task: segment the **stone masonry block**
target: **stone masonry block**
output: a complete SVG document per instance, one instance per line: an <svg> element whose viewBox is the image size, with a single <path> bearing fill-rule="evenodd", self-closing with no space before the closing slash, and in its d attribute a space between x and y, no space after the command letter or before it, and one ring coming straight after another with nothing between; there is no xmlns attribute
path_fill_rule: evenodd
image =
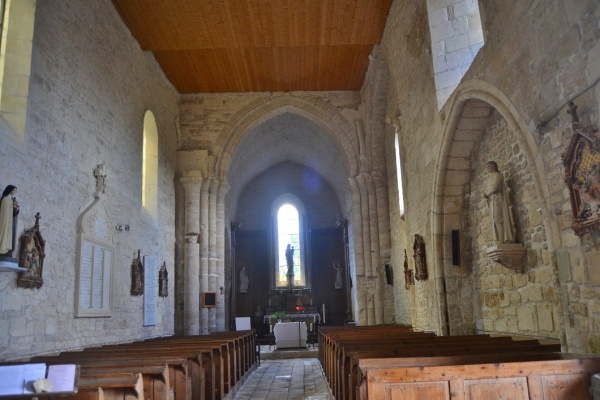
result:
<svg viewBox="0 0 600 400"><path fill-rule="evenodd" d="M467 45L467 47L454 51L446 55L445 60L446 58L446 64L445 62L446 67L450 69L459 67L464 66L468 66L472 62L473 58L471 50Z"/></svg>
<svg viewBox="0 0 600 400"><path fill-rule="evenodd" d="M538 319L538 326L540 331L546 331L550 332L554 331L554 322L552 308L551 304L538 304L536 308Z"/></svg>
<svg viewBox="0 0 600 400"><path fill-rule="evenodd" d="M468 19L466 16L462 16L464 17L457 18L452 21L453 30L455 35L459 35L468 33L469 30Z"/></svg>
<svg viewBox="0 0 600 400"><path fill-rule="evenodd" d="M457 0L427 0L427 8L429 12L431 12L439 9L448 7L448 6L457 2Z"/></svg>
<svg viewBox="0 0 600 400"><path fill-rule="evenodd" d="M517 308L518 329L521 331L535 331L534 315L534 311L531 307L527 306Z"/></svg>
<svg viewBox="0 0 600 400"><path fill-rule="evenodd" d="M450 38L454 37L454 32L453 27L451 22L445 22L430 28L431 41L435 43L436 42L443 41Z"/></svg>
<svg viewBox="0 0 600 400"><path fill-rule="evenodd" d="M461 33L463 34L456 35L452 37L445 40L447 53L451 53L461 49L469 49L469 38L468 33Z"/></svg>
<svg viewBox="0 0 600 400"><path fill-rule="evenodd" d="M448 18L447 9L446 7L429 12L429 15L428 13L430 27L434 27L441 24L442 23L448 22Z"/></svg>
<svg viewBox="0 0 600 400"><path fill-rule="evenodd" d="M589 285L600 286L600 251L596 251L594 252L590 252L586 254L586 259L588 267Z"/></svg>

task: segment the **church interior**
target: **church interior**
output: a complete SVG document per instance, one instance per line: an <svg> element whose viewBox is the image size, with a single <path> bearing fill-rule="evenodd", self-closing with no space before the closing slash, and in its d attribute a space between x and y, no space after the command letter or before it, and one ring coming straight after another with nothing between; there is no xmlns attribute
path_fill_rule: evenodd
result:
<svg viewBox="0 0 600 400"><path fill-rule="evenodd" d="M313 338L339 328L401 327L436 336L499 335L557 342L561 352L589 356L600 353L600 3L595 0L368 0L214 1L184 0L3 0L0 51L0 182L3 206L0 271L0 361L11 362L63 352L171 336L226 335L236 331L236 319L248 317L258 340L270 340L276 321L304 322ZM339 398L350 398L341 386Z"/></svg>

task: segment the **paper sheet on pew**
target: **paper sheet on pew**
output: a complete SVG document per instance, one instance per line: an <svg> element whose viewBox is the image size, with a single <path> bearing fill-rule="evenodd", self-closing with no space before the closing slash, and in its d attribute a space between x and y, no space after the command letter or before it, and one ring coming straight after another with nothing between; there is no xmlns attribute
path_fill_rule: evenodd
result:
<svg viewBox="0 0 600 400"><path fill-rule="evenodd" d="M46 363L34 363L32 364L22 364L16 365L0 366L0 396L28 394L35 394L33 383L39 378L45 378L52 382L51 392L55 393L62 392L73 392L75 389L75 385L77 366L74 364L56 365L52 365L47 368Z"/></svg>
<svg viewBox="0 0 600 400"><path fill-rule="evenodd" d="M34 381L39 378L44 378L46 375L46 364L42 363L37 363L33 364L27 364L0 366L0 396L7 395L27 394L34 393L33 384Z"/></svg>
<svg viewBox="0 0 600 400"><path fill-rule="evenodd" d="M52 382L52 392L73 392L75 383L76 365L74 364L66 364L62 365L49 365L48 370L47 379Z"/></svg>

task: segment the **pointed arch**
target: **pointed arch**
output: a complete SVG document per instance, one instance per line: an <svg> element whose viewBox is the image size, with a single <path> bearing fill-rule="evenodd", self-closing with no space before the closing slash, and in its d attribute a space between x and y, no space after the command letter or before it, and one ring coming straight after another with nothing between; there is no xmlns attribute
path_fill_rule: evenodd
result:
<svg viewBox="0 0 600 400"><path fill-rule="evenodd" d="M216 172L220 179L225 179L231 162L231 158L237 145L244 134L267 120L284 113L293 113L301 116L321 127L326 132L330 132L335 138L339 145L340 150L345 156L352 176L358 173L359 165L359 158L357 153L358 145L354 126L338 109L322 99L315 97L308 100L288 94L284 94L279 97L258 100L234 115L230 124L226 124L219 135L215 149L218 159L216 167Z"/></svg>
<svg viewBox="0 0 600 400"><path fill-rule="evenodd" d="M524 120L505 94L489 83L479 80L468 80L461 83L446 105L450 111L445 123L434 181L432 212L432 234L431 243L434 243L434 276L436 288L436 304L438 304L438 333L448 334L448 323L445 293L445 268L451 266L451 256L446 249L451 249L451 231L459 223L456 211L462 207L462 197L453 189L469 178L468 166L461 165L461 160L470 159L474 143L482 138L485 127L472 127L468 130L461 129L461 123L466 115L477 116L496 109L506 121L532 169L532 178L538 198L546 202L542 212L543 223L547 231L549 250L555 250L560 244L559 227L550 214L551 207L546 187L541 184L544 173L543 162L537 145Z"/></svg>

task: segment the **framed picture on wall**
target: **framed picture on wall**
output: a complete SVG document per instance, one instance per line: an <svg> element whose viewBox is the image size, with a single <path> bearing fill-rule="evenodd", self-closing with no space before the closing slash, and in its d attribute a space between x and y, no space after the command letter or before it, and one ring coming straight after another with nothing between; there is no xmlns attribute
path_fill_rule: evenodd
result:
<svg viewBox="0 0 600 400"><path fill-rule="evenodd" d="M212 308L216 307L216 292L203 292L202 295L202 306L205 308Z"/></svg>
<svg viewBox="0 0 600 400"><path fill-rule="evenodd" d="M573 217L572 228L575 234L581 237L587 232L600 229L600 132L596 129L583 127L579 122L576 112L577 106L570 102L569 107L569 113L572 117L573 136L562 158L565 169L565 182L569 190Z"/></svg>

